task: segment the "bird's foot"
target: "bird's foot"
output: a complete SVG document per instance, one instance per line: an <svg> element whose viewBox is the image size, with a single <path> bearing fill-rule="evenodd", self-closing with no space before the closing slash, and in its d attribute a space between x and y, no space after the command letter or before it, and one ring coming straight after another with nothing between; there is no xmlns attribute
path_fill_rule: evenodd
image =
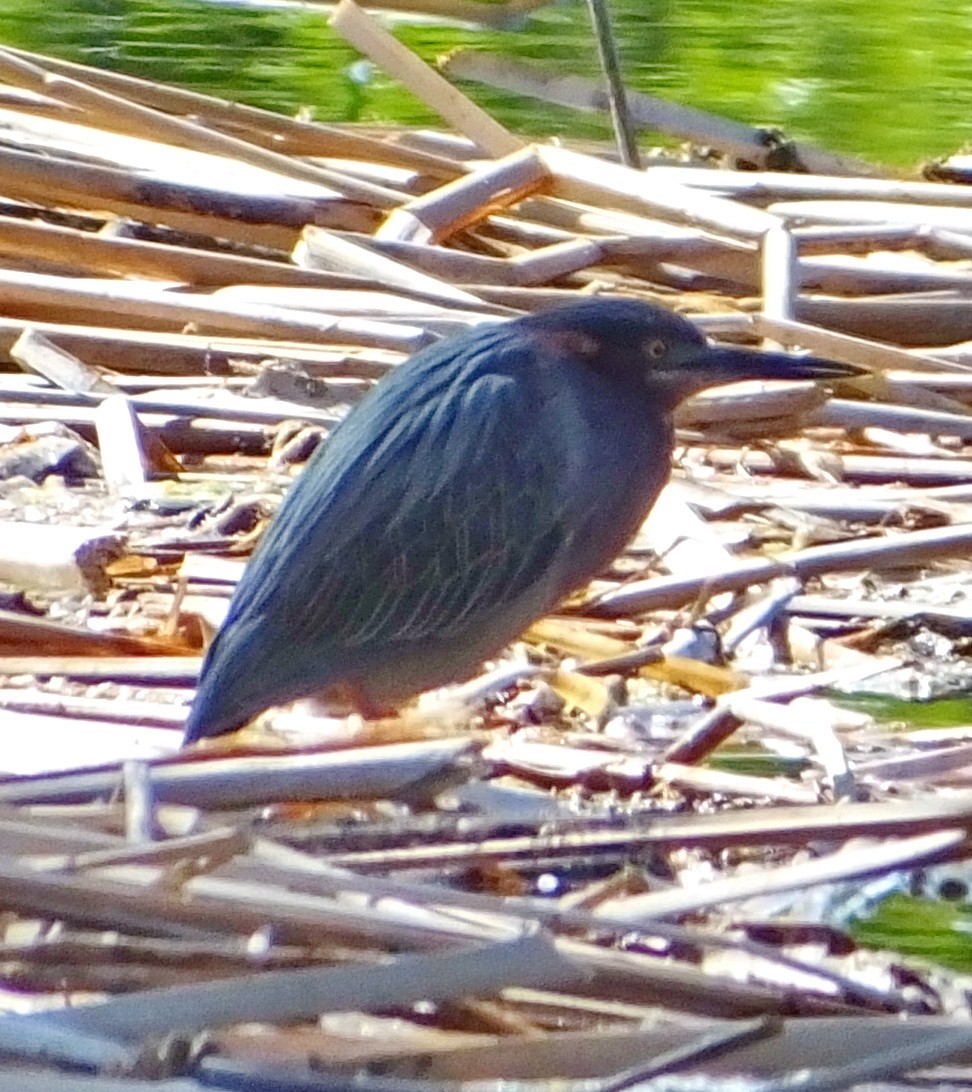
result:
<svg viewBox="0 0 972 1092"><path fill-rule="evenodd" d="M215 757L241 753L250 754L282 751L288 747L287 741L274 731L272 724L268 724L266 715L262 715L237 730L214 736L203 736L188 746L187 753L196 756L206 755Z"/></svg>
<svg viewBox="0 0 972 1092"><path fill-rule="evenodd" d="M277 738L286 739L290 746L314 747L339 747L368 746L442 738L458 735L468 727L468 714L450 704L431 708L410 706L398 711L379 711L373 708L369 709L373 716L366 716L359 713L337 716L333 702L310 697L266 716Z"/></svg>

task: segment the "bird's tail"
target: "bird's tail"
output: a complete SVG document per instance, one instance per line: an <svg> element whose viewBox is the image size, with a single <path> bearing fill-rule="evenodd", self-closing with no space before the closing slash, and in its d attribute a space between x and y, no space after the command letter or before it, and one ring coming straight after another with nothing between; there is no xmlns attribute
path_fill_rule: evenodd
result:
<svg viewBox="0 0 972 1092"><path fill-rule="evenodd" d="M266 684L266 676L252 661L252 654L239 639L239 635L225 628L217 633L209 648L202 667L193 703L186 724L182 745L187 745L202 738L218 736L241 728L270 704L270 700L263 702L261 694Z"/></svg>

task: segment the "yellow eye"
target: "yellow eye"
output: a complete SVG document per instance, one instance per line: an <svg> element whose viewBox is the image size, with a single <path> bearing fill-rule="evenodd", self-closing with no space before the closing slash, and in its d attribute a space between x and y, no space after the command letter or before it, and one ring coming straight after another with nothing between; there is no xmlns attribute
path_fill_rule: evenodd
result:
<svg viewBox="0 0 972 1092"><path fill-rule="evenodd" d="M667 345L665 341L661 339L652 339L644 343L644 349L646 354L649 358L657 360L663 356L667 349Z"/></svg>

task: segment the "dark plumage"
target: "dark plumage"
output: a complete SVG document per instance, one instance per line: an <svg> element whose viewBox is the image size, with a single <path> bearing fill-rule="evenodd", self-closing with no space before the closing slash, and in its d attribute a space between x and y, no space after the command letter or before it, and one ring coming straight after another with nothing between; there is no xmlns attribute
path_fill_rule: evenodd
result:
<svg viewBox="0 0 972 1092"><path fill-rule="evenodd" d="M597 299L501 324L483 326L419 352L385 378L333 433L295 482L243 576L224 623L208 652L185 735L186 742L231 731L269 707L321 692L340 690L367 716L436 686L471 675L478 665L611 562L634 533L668 477L672 442L671 411L682 398L714 384L748 378L824 378L848 375L853 369L815 359L709 346L690 322L662 308L637 301Z"/></svg>

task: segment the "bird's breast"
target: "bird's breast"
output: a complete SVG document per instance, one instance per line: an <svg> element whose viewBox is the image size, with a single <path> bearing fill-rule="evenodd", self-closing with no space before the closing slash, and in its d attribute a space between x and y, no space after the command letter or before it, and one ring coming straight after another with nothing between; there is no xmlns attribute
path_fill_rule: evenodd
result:
<svg viewBox="0 0 972 1092"><path fill-rule="evenodd" d="M567 523L573 531L570 549L566 553L564 582L569 592L589 580L614 560L635 534L668 479L673 442L671 424L667 416L637 404L600 406L592 401L577 416L578 435L570 445L572 466L565 478L566 502L570 513Z"/></svg>

